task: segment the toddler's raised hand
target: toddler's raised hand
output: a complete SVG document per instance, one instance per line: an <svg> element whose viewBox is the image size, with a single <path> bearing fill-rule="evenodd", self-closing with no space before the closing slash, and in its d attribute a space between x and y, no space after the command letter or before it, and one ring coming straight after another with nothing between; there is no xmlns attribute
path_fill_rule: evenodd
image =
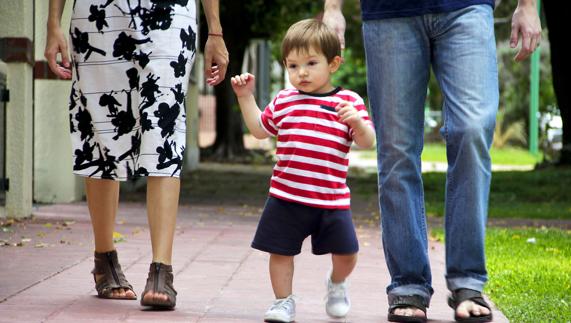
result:
<svg viewBox="0 0 571 323"><path fill-rule="evenodd" d="M237 97L243 97L241 96L251 95L254 93L255 85L255 76L249 73L245 73L240 75L237 75L231 78L231 84L234 91Z"/></svg>

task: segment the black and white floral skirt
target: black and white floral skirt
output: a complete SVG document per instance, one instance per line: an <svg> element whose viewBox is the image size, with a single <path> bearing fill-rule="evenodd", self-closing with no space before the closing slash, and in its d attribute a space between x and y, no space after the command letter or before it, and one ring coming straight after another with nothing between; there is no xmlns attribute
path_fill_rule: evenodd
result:
<svg viewBox="0 0 571 323"><path fill-rule="evenodd" d="M194 0L75 0L70 30L73 67L72 87L70 97L70 124L74 161L74 173L86 177L122 180L140 176L179 176L185 149L186 128L185 99L190 70L196 51L196 9Z"/></svg>

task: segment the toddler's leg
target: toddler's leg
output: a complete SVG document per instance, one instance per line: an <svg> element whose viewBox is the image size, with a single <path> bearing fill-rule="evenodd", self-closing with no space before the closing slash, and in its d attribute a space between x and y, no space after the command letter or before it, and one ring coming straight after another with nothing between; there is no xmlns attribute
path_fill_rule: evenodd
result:
<svg viewBox="0 0 571 323"><path fill-rule="evenodd" d="M334 283L342 283L351 273L356 266L357 258L357 253L346 255L336 254L332 254L332 270L330 279Z"/></svg>
<svg viewBox="0 0 571 323"><path fill-rule="evenodd" d="M329 277L327 277L327 288L326 311L329 316L337 318L345 317L350 310L351 304L348 293L346 279L351 273L355 267L357 259L357 253L352 254L332 254L332 270Z"/></svg>
<svg viewBox="0 0 571 323"><path fill-rule="evenodd" d="M294 269L294 256L286 256L272 253L270 256L269 268L270 270L270 275L272 286L276 299L286 298L292 294L292 285Z"/></svg>
<svg viewBox="0 0 571 323"><path fill-rule="evenodd" d="M271 282L276 299L266 312L264 318L265 321L276 322L293 322L295 319L295 300L292 294L292 284L294 268L294 256L287 256L271 253L269 265Z"/></svg>

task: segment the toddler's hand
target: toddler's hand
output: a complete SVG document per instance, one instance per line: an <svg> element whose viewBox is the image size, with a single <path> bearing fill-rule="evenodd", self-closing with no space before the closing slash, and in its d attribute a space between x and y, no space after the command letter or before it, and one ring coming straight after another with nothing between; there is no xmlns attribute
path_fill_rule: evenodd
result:
<svg viewBox="0 0 571 323"><path fill-rule="evenodd" d="M240 97L253 94L255 87L255 76L249 73L245 73L240 75L237 75L231 78L231 84L234 91L237 97Z"/></svg>
<svg viewBox="0 0 571 323"><path fill-rule="evenodd" d="M355 128L359 126L363 122L357 110L350 102L344 101L336 105L335 109L341 122L347 123L350 127Z"/></svg>

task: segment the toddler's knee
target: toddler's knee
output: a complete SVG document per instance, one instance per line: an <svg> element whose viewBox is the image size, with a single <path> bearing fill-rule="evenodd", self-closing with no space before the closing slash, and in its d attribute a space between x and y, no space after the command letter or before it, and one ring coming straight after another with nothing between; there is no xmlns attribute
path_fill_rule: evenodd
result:
<svg viewBox="0 0 571 323"><path fill-rule="evenodd" d="M340 263L345 265L348 264L352 264L356 262L358 257L356 252L353 254L333 254L332 256L335 262Z"/></svg>

